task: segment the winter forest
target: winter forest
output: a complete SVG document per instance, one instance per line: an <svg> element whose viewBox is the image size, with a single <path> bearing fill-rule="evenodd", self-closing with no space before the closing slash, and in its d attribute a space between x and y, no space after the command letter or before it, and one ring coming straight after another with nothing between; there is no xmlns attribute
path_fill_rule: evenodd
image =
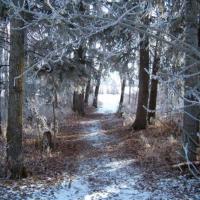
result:
<svg viewBox="0 0 200 200"><path fill-rule="evenodd" d="M139 200L171 200L200 200L200 0L0 0L0 200Z"/></svg>

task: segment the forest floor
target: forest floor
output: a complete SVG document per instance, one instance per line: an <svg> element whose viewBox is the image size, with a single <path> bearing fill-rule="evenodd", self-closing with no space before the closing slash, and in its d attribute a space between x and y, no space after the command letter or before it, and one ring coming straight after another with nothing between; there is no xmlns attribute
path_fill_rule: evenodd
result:
<svg viewBox="0 0 200 200"><path fill-rule="evenodd" d="M124 127L122 119L113 114L100 113L90 110L84 117L78 117L72 116L66 120L66 125L62 126L60 133L57 135L55 149L49 154L40 151L33 139L27 136L25 144L25 163L29 172L29 178L18 181L1 180L0 185L0 199L3 200L27 200L90 200L98 200L102 199L113 200L161 199L160 200L178 199L182 200L187 199L200 200L200 181L192 177L185 171L181 171L178 169L172 169L172 165L182 161L176 152L180 147L175 139L172 139L169 133L171 128L162 125L150 127L146 131L133 132Z"/></svg>

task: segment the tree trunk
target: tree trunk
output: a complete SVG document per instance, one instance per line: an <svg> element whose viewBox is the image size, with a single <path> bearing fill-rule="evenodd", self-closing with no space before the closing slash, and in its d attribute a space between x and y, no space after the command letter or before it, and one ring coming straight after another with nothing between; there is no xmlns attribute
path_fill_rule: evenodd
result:
<svg viewBox="0 0 200 200"><path fill-rule="evenodd" d="M124 100L124 95L126 83L126 79L124 78L123 78L121 86L121 93L120 100L119 104L118 113L121 113Z"/></svg>
<svg viewBox="0 0 200 200"><path fill-rule="evenodd" d="M150 97L149 102L149 110L150 110L152 111L148 112L148 123L151 124L151 119L155 119L156 114L155 109L156 111L157 96L158 80L153 78L151 81ZM157 52L157 48L156 46L155 52L153 64L152 75L155 76L156 76L159 68L159 60Z"/></svg>
<svg viewBox="0 0 200 200"><path fill-rule="evenodd" d="M87 83L85 95L85 97L84 101L87 106L88 104L89 98L91 83L91 79L89 79Z"/></svg>
<svg viewBox="0 0 200 200"><path fill-rule="evenodd" d="M139 87L138 102L137 107L136 118L134 124L132 125L133 129L138 130L145 129L147 124L147 110L146 110L148 102L148 92L149 76L145 70L145 69L149 70L149 44L148 37L141 34L140 37L142 41L140 43L140 59L139 78Z"/></svg>
<svg viewBox="0 0 200 200"><path fill-rule="evenodd" d="M73 96L73 102L72 109L75 113L76 111L76 97L77 93L78 92L74 91Z"/></svg>
<svg viewBox="0 0 200 200"><path fill-rule="evenodd" d="M16 28L23 27L23 21L18 19L12 18L10 22L10 53L9 84L9 88L8 111L8 115L7 138L7 176L12 179L18 179L24 177L25 173L23 164L22 139L22 120L23 98L23 79L22 75L24 68L24 30L16 30ZM17 6L23 2L18 0L14 2Z"/></svg>
<svg viewBox="0 0 200 200"><path fill-rule="evenodd" d="M3 51L6 45L6 41L5 43L2 39L0 50L0 65L3 65L1 66L0 67L0 137L3 133L2 128L3 124L2 126L3 120L2 121L3 117L3 109L5 112L6 108L4 107L2 107L3 100L1 99L3 99L1 95L2 93L2 89L4 88L5 90L5 87L4 86L6 81L5 80L5 73L3 69L3 67L6 68L6 66L2 66L8 64L5 61L4 53ZM2 37L5 38L6 36L6 26L3 24L1 25L0 26L2 33ZM4 99L5 101L5 97L4 95Z"/></svg>
<svg viewBox="0 0 200 200"><path fill-rule="evenodd" d="M100 66L97 76L97 81L95 89L94 97L93 101L93 105L96 109L98 106L98 97L99 91L101 80L101 74L103 69L103 65L101 63Z"/></svg>
<svg viewBox="0 0 200 200"><path fill-rule="evenodd" d="M83 115L85 114L84 107L84 94L83 90L82 93L78 93L77 91L74 91L73 100L73 111L78 113L79 115Z"/></svg>
<svg viewBox="0 0 200 200"><path fill-rule="evenodd" d="M2 89L1 91L1 89L3 84L2 83L1 76L2 76L1 72L1 68L0 67L0 137L2 134L2 101L1 98L2 100L1 94Z"/></svg>
<svg viewBox="0 0 200 200"><path fill-rule="evenodd" d="M0 67L0 137L2 134L2 99L1 95L3 86L2 71L1 66ZM3 48L0 47L0 65L3 64Z"/></svg>
<svg viewBox="0 0 200 200"><path fill-rule="evenodd" d="M93 101L93 105L96 109L98 106L98 97L100 85L100 77L97 81L97 83L95 89L94 97Z"/></svg>
<svg viewBox="0 0 200 200"><path fill-rule="evenodd" d="M58 98L57 89L58 88L54 87L54 100L55 108L58 108Z"/></svg>
<svg viewBox="0 0 200 200"><path fill-rule="evenodd" d="M4 51L4 61L5 63L8 67L2 68L4 75L4 85L5 91L4 96L4 100L3 104L4 108L3 117L4 115L3 120L4 118L6 123L7 123L8 113L8 103L9 83L9 53L6 51ZM5 27L5 32L6 38L4 39L8 40L9 38L9 31L7 27ZM6 44L5 48L9 49L8 44Z"/></svg>
<svg viewBox="0 0 200 200"><path fill-rule="evenodd" d="M194 65L194 66L185 71L185 76L190 76L189 78L185 78L184 95L184 107L183 130L183 137L184 145L188 150L187 154L188 158L190 161L194 161L196 158L196 152L198 140L197 132L199 131L199 122L197 119L199 118L200 108L198 100L195 96L194 93L198 94L198 87L199 79L198 75L195 75L191 76L192 74L199 73L200 69L199 65ZM197 0L187 0L185 6L185 41L188 45L189 44L195 48L198 48L198 25L197 21L198 11L198 5ZM191 52L189 48L185 56L185 66L186 68L195 62L195 57Z"/></svg>
<svg viewBox="0 0 200 200"><path fill-rule="evenodd" d="M128 103L131 104L131 83L129 83L129 94Z"/></svg>
<svg viewBox="0 0 200 200"><path fill-rule="evenodd" d="M53 100L52 104L53 118L53 132L54 136L53 141L54 142L56 138L56 103L54 98L54 102Z"/></svg>
<svg viewBox="0 0 200 200"><path fill-rule="evenodd" d="M80 115L84 115L85 114L84 105L84 91L81 91L83 92L79 94L78 99L78 112Z"/></svg>

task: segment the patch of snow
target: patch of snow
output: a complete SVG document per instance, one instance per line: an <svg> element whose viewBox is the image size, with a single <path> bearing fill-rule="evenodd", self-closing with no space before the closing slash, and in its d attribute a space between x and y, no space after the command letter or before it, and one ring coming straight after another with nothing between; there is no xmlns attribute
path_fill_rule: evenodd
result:
<svg viewBox="0 0 200 200"><path fill-rule="evenodd" d="M85 131L88 133L86 134L84 134L83 139L91 142L92 146L93 146L100 149L104 149L105 147L105 142L109 140L111 137L107 136L109 135L104 134L104 132L101 128L101 124L99 120L93 120L88 123L89 124L92 126L87 127Z"/></svg>
<svg viewBox="0 0 200 200"><path fill-rule="evenodd" d="M56 191L55 196L54 194L55 199L62 200L73 200L77 199L77 200L81 199L88 194L89 189L87 183L80 177L76 178L78 179L73 180L71 184L71 188L67 187L63 187L63 188Z"/></svg>

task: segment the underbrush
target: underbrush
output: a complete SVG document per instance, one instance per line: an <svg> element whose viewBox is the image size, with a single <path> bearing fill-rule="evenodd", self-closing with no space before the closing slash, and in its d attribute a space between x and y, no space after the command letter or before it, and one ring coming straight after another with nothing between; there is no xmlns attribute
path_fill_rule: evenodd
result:
<svg viewBox="0 0 200 200"><path fill-rule="evenodd" d="M165 125L161 124L159 124L150 127L146 130L141 131L137 132L137 134L140 140L141 145L139 146L141 147L138 152L138 156L140 163L141 163L145 166L152 167L154 167L159 170L164 168L166 169L170 169L173 165L184 161L181 155L181 137L180 133L176 132L175 134L174 130L176 130L176 126L174 123L173 127L171 123L169 127L168 122L164 122Z"/></svg>
<svg viewBox="0 0 200 200"><path fill-rule="evenodd" d="M120 151L123 151L123 154L130 154L137 159L139 165L147 170L159 170L161 171L172 170L172 166L179 163L184 162L184 159L181 153L182 151L181 131L179 127L176 123L171 120L165 120L161 121L161 120L156 121L154 125L149 125L146 130L136 131L129 131L130 127L133 122L133 119L131 123L123 123L123 127L121 129L119 134L115 134L120 138L119 146L121 146Z"/></svg>

